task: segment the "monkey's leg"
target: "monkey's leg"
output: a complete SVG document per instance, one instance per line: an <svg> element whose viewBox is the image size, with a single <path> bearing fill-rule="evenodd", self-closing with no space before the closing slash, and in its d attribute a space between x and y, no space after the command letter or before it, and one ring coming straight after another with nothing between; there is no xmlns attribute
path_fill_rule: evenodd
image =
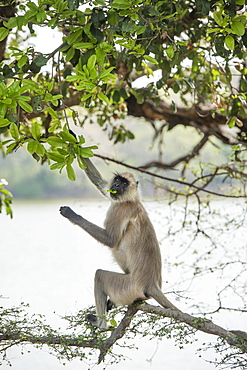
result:
<svg viewBox="0 0 247 370"><path fill-rule="evenodd" d="M107 326L106 320L105 320L104 316L106 315L107 309L107 294L104 287L105 286L104 279L104 275L105 271L101 270L97 270L95 276L94 289L95 301L96 305L97 321L96 326L97 326L101 328L106 328Z"/></svg>
<svg viewBox="0 0 247 370"><path fill-rule="evenodd" d="M129 274L118 273L107 271L101 270L97 270L95 276L95 289L94 287L95 294L96 310L98 318L97 326L104 328L106 327L106 322L104 316L107 311L107 297L110 297L110 300L116 305L128 305L132 303L137 299L145 299L144 292L133 283L133 277Z"/></svg>

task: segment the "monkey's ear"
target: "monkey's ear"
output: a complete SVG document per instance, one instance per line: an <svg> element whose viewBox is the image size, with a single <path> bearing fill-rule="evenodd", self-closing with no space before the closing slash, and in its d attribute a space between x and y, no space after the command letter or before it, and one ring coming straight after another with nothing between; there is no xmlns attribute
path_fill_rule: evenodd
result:
<svg viewBox="0 0 247 370"><path fill-rule="evenodd" d="M136 187L138 187L139 181L136 181Z"/></svg>

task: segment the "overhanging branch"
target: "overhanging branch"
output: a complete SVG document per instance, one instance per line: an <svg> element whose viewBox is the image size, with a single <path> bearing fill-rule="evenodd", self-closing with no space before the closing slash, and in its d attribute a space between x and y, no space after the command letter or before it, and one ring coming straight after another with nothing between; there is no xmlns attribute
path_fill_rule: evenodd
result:
<svg viewBox="0 0 247 370"><path fill-rule="evenodd" d="M221 193L214 191L206 189L205 186L211 182L211 178L216 176L221 168L221 167L216 168L214 172L211 174L201 177L208 178L205 185L199 186L195 183L201 179L199 178L192 182L189 182L169 177L165 176L155 173L149 171L142 168L142 166L138 167L130 165L121 161L105 156L98 154L94 154L94 156L102 159L108 161L112 162L125 167L151 176L155 178L167 181L181 185L192 189L194 191L193 192L189 194L191 195L200 191L209 194L221 197L228 198L246 198L246 195L238 195ZM220 176L223 173L219 173ZM225 174L227 175L227 171Z"/></svg>
<svg viewBox="0 0 247 370"><path fill-rule="evenodd" d="M216 137L224 143L230 145L236 144L240 142L244 145L247 145L245 138L245 136L241 137L241 133L247 133L247 118L241 118L241 125L237 128L239 132L238 138L235 130L231 130L227 125L227 118L210 110L202 110L198 107L182 108L177 107L177 111L175 113L171 106L161 101L157 106L153 100L146 101L142 103L138 103L134 95L131 95L126 101L129 115L136 117L145 117L148 121L161 120L165 120L168 124L169 130L173 129L175 126L180 125L197 128L202 133L208 136L212 135Z"/></svg>

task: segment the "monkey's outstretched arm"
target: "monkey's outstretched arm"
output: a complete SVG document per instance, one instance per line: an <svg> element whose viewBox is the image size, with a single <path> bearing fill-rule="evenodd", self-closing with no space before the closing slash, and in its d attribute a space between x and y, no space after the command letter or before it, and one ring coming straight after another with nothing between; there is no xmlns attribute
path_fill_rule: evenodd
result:
<svg viewBox="0 0 247 370"><path fill-rule="evenodd" d="M87 175L90 180L98 189L105 197L108 197L109 196L107 192L106 193L107 182L108 181L104 180L99 172L89 158L83 158L83 160L85 163L87 167L85 171Z"/></svg>
<svg viewBox="0 0 247 370"><path fill-rule="evenodd" d="M113 247L112 243L109 236L106 231L106 230L90 222L74 212L71 208L66 206L62 206L61 208L60 206L60 211L61 215L68 219L70 221L74 224L79 226L82 228L94 238L101 243L109 247Z"/></svg>

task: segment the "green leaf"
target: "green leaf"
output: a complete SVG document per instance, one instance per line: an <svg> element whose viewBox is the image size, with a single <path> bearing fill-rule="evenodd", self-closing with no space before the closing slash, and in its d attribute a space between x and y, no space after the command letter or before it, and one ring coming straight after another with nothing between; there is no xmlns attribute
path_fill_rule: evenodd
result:
<svg viewBox="0 0 247 370"><path fill-rule="evenodd" d="M43 145L44 144L38 143L36 150L36 153L40 155L42 157L43 157L46 151Z"/></svg>
<svg viewBox="0 0 247 370"><path fill-rule="evenodd" d="M8 126L11 122L7 119L1 119L0 122L0 127L4 127Z"/></svg>
<svg viewBox="0 0 247 370"><path fill-rule="evenodd" d="M1 82L0 85L0 95L5 95L7 92L7 87L5 83L3 82Z"/></svg>
<svg viewBox="0 0 247 370"><path fill-rule="evenodd" d="M80 145L84 144L86 140L85 139L83 135L79 135L78 137L79 141L79 145Z"/></svg>
<svg viewBox="0 0 247 370"><path fill-rule="evenodd" d="M93 154L92 149L98 149L98 147L96 146L89 146L91 147L79 148L79 155L82 157L87 158L92 157L94 156L94 152Z"/></svg>
<svg viewBox="0 0 247 370"><path fill-rule="evenodd" d="M112 8L121 9L128 9L130 8L130 4L129 1L125 0L114 0L111 5Z"/></svg>
<svg viewBox="0 0 247 370"><path fill-rule="evenodd" d="M95 94L89 93L91 94L87 94L83 96L82 95L81 102L83 102L87 100Z"/></svg>
<svg viewBox="0 0 247 370"><path fill-rule="evenodd" d="M174 55L174 50L173 45L171 45L165 50L168 57L168 58L173 59Z"/></svg>
<svg viewBox="0 0 247 370"><path fill-rule="evenodd" d="M23 86L26 86L31 89L34 90L38 89L38 85L37 82L35 82L31 80L27 79L23 79Z"/></svg>
<svg viewBox="0 0 247 370"><path fill-rule="evenodd" d="M39 140L41 135L40 127L38 123L36 122L34 122L31 127L31 132L34 139Z"/></svg>
<svg viewBox="0 0 247 370"><path fill-rule="evenodd" d="M10 133L12 137L16 140L20 139L19 138L19 131L16 124L12 122L10 125Z"/></svg>
<svg viewBox="0 0 247 370"><path fill-rule="evenodd" d="M107 15L107 19L109 24L111 25L115 25L117 23L118 19L118 13L116 11L112 10L110 10Z"/></svg>
<svg viewBox="0 0 247 370"><path fill-rule="evenodd" d="M231 35L227 35L225 38L225 42L224 40L226 47L230 50L234 50L235 45L235 41L234 39Z"/></svg>
<svg viewBox="0 0 247 370"><path fill-rule="evenodd" d="M195 5L196 7L198 12L203 14L204 15L208 15L210 10L210 0L209 1L207 0L197 0L195 1Z"/></svg>
<svg viewBox="0 0 247 370"><path fill-rule="evenodd" d="M38 142L34 140L30 141L29 141L27 146L27 150L32 154L35 152L38 144Z"/></svg>
<svg viewBox="0 0 247 370"><path fill-rule="evenodd" d="M156 64L157 66L158 63L156 59L148 55L144 55L143 57L149 62L153 64Z"/></svg>
<svg viewBox="0 0 247 370"><path fill-rule="evenodd" d="M70 165L72 164L67 164L66 167L68 177L71 181L75 181L76 179L75 171L74 170L72 166Z"/></svg>
<svg viewBox="0 0 247 370"><path fill-rule="evenodd" d="M19 68L21 68L27 63L28 59L29 58L25 55L24 55L19 59L17 64Z"/></svg>
<svg viewBox="0 0 247 370"><path fill-rule="evenodd" d="M71 82L78 81L76 80L81 79L81 76L75 75L70 75L66 77L66 81Z"/></svg>
<svg viewBox="0 0 247 370"><path fill-rule="evenodd" d="M65 157L61 155L56 152L48 152L47 155L49 158L55 162L63 163L65 162L64 158Z"/></svg>
<svg viewBox="0 0 247 370"><path fill-rule="evenodd" d="M96 56L94 53L93 56L92 54L88 60L87 65L87 66L89 70L90 70L94 69L94 67L96 63Z"/></svg>
<svg viewBox="0 0 247 370"><path fill-rule="evenodd" d="M87 167L83 160L79 157L77 159L79 167L83 170L85 170Z"/></svg>
<svg viewBox="0 0 247 370"><path fill-rule="evenodd" d="M64 167L64 163L55 163L51 165L50 168L52 170L58 169L62 169Z"/></svg>
<svg viewBox="0 0 247 370"><path fill-rule="evenodd" d="M75 53L75 49L72 47L70 47L66 53L66 62L68 62L74 57Z"/></svg>
<svg viewBox="0 0 247 370"><path fill-rule="evenodd" d="M236 117L231 117L228 121L227 123L229 128L233 128L235 126L236 122Z"/></svg>
<svg viewBox="0 0 247 370"><path fill-rule="evenodd" d="M55 136L50 136L47 140L48 144L55 147L60 147L63 143L64 145L64 141L60 138Z"/></svg>
<svg viewBox="0 0 247 370"><path fill-rule="evenodd" d="M44 57L43 54L39 54L41 55L37 55L39 56L32 61L38 66L41 67L47 64L48 58Z"/></svg>
<svg viewBox="0 0 247 370"><path fill-rule="evenodd" d="M117 327L117 323L115 319L111 319L110 322L111 326L116 327Z"/></svg>
<svg viewBox="0 0 247 370"><path fill-rule="evenodd" d="M7 98L3 99L2 100L1 98L0 103L2 103L6 105L11 105L13 101L11 100L13 99Z"/></svg>
<svg viewBox="0 0 247 370"><path fill-rule="evenodd" d="M46 20L46 13L42 8L42 10L38 12L36 17L37 21L37 23L41 24L42 23Z"/></svg>
<svg viewBox="0 0 247 370"><path fill-rule="evenodd" d="M102 0L95 0L95 2L94 3L102 6L106 6L106 3Z"/></svg>
<svg viewBox="0 0 247 370"><path fill-rule="evenodd" d="M30 101L31 99L31 97L30 96L22 95L20 96L18 96L18 101ZM16 93L18 92L18 94L21 90L21 88L19 88L15 90L15 94Z"/></svg>
<svg viewBox="0 0 247 370"><path fill-rule="evenodd" d="M94 47L94 44L89 42L80 42L76 43L72 46L76 49L90 49Z"/></svg>
<svg viewBox="0 0 247 370"><path fill-rule="evenodd" d="M33 110L34 109L30 106L32 105L30 105L24 101L20 100L18 100L18 103L22 109L29 113L31 113Z"/></svg>
<svg viewBox="0 0 247 370"><path fill-rule="evenodd" d="M103 69L101 72L99 77L101 78L99 79L103 79L107 76L110 75L111 71L114 70L115 67L110 67L107 69Z"/></svg>
<svg viewBox="0 0 247 370"><path fill-rule="evenodd" d="M244 76L242 76L240 80L240 87L242 91L246 92L247 90L247 82Z"/></svg>
<svg viewBox="0 0 247 370"><path fill-rule="evenodd" d="M243 24L241 22L237 21L233 21L231 25L231 27L234 33L239 36L243 36L245 32L245 28Z"/></svg>
<svg viewBox="0 0 247 370"><path fill-rule="evenodd" d="M136 34L138 35L143 34L146 30L146 26L137 26L136 29Z"/></svg>
<svg viewBox="0 0 247 370"><path fill-rule="evenodd" d="M6 152L7 155L17 148L17 144L15 143L13 143L7 146L7 148L8 148Z"/></svg>
<svg viewBox="0 0 247 370"><path fill-rule="evenodd" d="M72 33L68 36L67 36L66 40L69 45L73 45L74 42L80 37L82 37L82 30L80 29Z"/></svg>
<svg viewBox="0 0 247 370"><path fill-rule="evenodd" d="M9 21L5 23L6 27L10 29L12 29L17 26L17 21L16 17L12 17L7 20Z"/></svg>
<svg viewBox="0 0 247 370"><path fill-rule="evenodd" d="M4 40L8 35L9 34L9 30L8 29L4 27L0 27L0 41Z"/></svg>
<svg viewBox="0 0 247 370"><path fill-rule="evenodd" d="M105 94L101 93L98 93L97 95L99 99L107 104L109 104L110 103L108 98Z"/></svg>
<svg viewBox="0 0 247 370"><path fill-rule="evenodd" d="M67 141L74 144L78 142L77 141L75 137L67 131L60 131L59 134L64 141Z"/></svg>
<svg viewBox="0 0 247 370"><path fill-rule="evenodd" d="M223 22L222 11L215 11L214 13L213 11L213 16L215 21L219 26L223 26L224 20Z"/></svg>

